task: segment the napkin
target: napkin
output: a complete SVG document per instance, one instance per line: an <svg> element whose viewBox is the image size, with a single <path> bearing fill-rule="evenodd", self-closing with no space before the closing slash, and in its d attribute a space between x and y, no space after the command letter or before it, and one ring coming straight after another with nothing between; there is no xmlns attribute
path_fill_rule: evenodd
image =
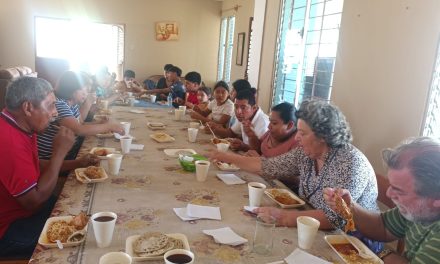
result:
<svg viewBox="0 0 440 264"><path fill-rule="evenodd" d="M130 149L131 150L142 150L144 149L144 145L142 144L131 144Z"/></svg>
<svg viewBox="0 0 440 264"><path fill-rule="evenodd" d="M243 209L252 214L256 214L255 215L257 214L253 212L253 210L258 208L260 207L252 206L244 206Z"/></svg>
<svg viewBox="0 0 440 264"><path fill-rule="evenodd" d="M224 228L208 230L203 230L203 233L213 236L214 239L217 243L230 245L235 246L248 242L248 240L238 235L229 227L224 227Z"/></svg>
<svg viewBox="0 0 440 264"><path fill-rule="evenodd" d="M314 264L331 264L331 262L326 261L322 259L308 253L298 248L296 248L291 254L284 259L288 264L297 264L301 263Z"/></svg>
<svg viewBox="0 0 440 264"><path fill-rule="evenodd" d="M176 215L184 221L188 221L200 219L201 218L193 217L189 217L187 214L187 208L185 207L183 208L173 208L174 211Z"/></svg>
<svg viewBox="0 0 440 264"><path fill-rule="evenodd" d="M146 112L142 110L132 109L130 110L129 111L129 112L134 113L142 114L146 113Z"/></svg>
<svg viewBox="0 0 440 264"><path fill-rule="evenodd" d="M186 209L188 210L186 212L189 217L203 218L208 219L221 220L220 208L218 207L205 206L190 204L188 204Z"/></svg>
<svg viewBox="0 0 440 264"><path fill-rule="evenodd" d="M242 184L247 183L244 181L240 178L234 174L224 174L218 173L217 176L218 177L226 184L229 185Z"/></svg>

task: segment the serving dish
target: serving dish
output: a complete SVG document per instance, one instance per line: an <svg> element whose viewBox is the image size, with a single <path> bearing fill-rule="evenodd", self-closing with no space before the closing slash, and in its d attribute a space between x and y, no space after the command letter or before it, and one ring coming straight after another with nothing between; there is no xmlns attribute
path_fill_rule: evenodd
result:
<svg viewBox="0 0 440 264"><path fill-rule="evenodd" d="M156 132L158 133L151 134L150 137L154 140L160 143L174 142L175 140L175 138L174 138L169 135L165 133L164 133Z"/></svg>
<svg viewBox="0 0 440 264"><path fill-rule="evenodd" d="M99 147L93 147L89 153L92 154L97 155L99 159L107 159L106 155L107 156L109 154L115 153L115 148Z"/></svg>
<svg viewBox="0 0 440 264"><path fill-rule="evenodd" d="M56 248L58 247L57 243L54 243L50 242L47 236L47 232L49 228L50 224L54 223L55 222L65 220L63 221L69 222L73 220L74 216L59 216L55 217L51 217L47 219L39 238L38 241L39 244L42 245L47 248ZM70 247L77 246L84 242L85 240L85 235L87 231L88 224L86 224L84 228L75 232L81 231L84 235L80 240L73 242L68 242L60 243L65 247Z"/></svg>
<svg viewBox="0 0 440 264"><path fill-rule="evenodd" d="M225 171L237 171L241 169L234 164L231 164L223 162L215 162L216 165L220 170Z"/></svg>
<svg viewBox="0 0 440 264"><path fill-rule="evenodd" d="M189 155L196 154L196 151L192 149L164 149L164 152L167 156L172 157L179 157L179 153L181 155Z"/></svg>
<svg viewBox="0 0 440 264"><path fill-rule="evenodd" d="M157 122L148 122L146 126L152 130L161 130L166 128L166 127L163 123Z"/></svg>
<svg viewBox="0 0 440 264"><path fill-rule="evenodd" d="M324 238L329 245L338 255L346 264L383 264L384 262L376 255L364 244L357 238L353 236L349 236L351 241L349 241L342 235L326 235ZM357 247L364 251L368 255L372 258L367 259L361 258L357 253L356 255L357 251L351 243L355 243ZM341 251L345 248L346 249L348 248L353 249L350 255L345 254ZM346 247L351 246L352 247Z"/></svg>
<svg viewBox="0 0 440 264"><path fill-rule="evenodd" d="M84 171L88 168L79 168L75 169L75 173L77 180L81 182L82 183L91 183L102 182L109 178L104 168L100 167L100 172L102 176L101 178L92 179L87 177L84 173Z"/></svg>
<svg viewBox="0 0 440 264"><path fill-rule="evenodd" d="M270 199L276 203L282 208L295 208L300 207L305 205L305 202L293 193L285 189L267 189L266 188L265 193Z"/></svg>

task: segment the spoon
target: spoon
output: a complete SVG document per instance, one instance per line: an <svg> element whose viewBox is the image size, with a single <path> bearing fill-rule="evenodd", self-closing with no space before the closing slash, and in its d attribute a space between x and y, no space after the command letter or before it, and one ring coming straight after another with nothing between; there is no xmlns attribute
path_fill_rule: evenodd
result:
<svg viewBox="0 0 440 264"><path fill-rule="evenodd" d="M59 249L63 249L64 248L63 245L60 240L56 240L56 243Z"/></svg>
<svg viewBox="0 0 440 264"><path fill-rule="evenodd" d="M213 131L208 123L206 123L207 128L208 127L214 138L218 138L217 137Z"/></svg>
<svg viewBox="0 0 440 264"><path fill-rule="evenodd" d="M353 245L354 248L358 251L358 255L362 258L367 259L372 259L373 257L365 252L364 249L362 249L359 247L354 239L341 230L339 230L342 235L343 235L345 239L347 239L349 243Z"/></svg>

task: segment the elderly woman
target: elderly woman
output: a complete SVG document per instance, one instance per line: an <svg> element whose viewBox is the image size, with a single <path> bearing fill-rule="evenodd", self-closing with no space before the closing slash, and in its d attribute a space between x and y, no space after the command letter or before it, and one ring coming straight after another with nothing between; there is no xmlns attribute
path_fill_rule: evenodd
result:
<svg viewBox="0 0 440 264"><path fill-rule="evenodd" d="M312 100L303 102L296 114L298 121L296 138L301 147L274 158L246 157L234 154L228 154L216 152L210 157L213 159L233 163L245 170L261 174L265 178L299 177L299 196L309 202L315 209L303 211L282 210L277 208L263 207L255 210L256 213L267 213L277 218L279 225L288 226L296 226L296 217L304 215L314 217L321 222L320 229L343 228L344 220L335 213L325 202L323 196L323 188L328 187L349 189L355 201L363 207L372 210L378 210L376 200L378 192L374 171L368 160L357 148L350 144L352 138L350 130L343 114L334 106L323 101Z"/></svg>

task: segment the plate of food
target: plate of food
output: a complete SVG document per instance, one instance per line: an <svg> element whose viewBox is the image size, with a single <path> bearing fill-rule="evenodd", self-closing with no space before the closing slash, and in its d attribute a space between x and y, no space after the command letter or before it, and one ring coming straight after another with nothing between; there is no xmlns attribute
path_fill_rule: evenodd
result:
<svg viewBox="0 0 440 264"><path fill-rule="evenodd" d="M99 159L107 159L106 155L114 153L116 151L115 148L97 147L95 147L91 149L90 153L95 155L98 156Z"/></svg>
<svg viewBox="0 0 440 264"><path fill-rule="evenodd" d="M112 112L112 110L110 109L100 109L97 113L100 115L110 115Z"/></svg>
<svg viewBox="0 0 440 264"><path fill-rule="evenodd" d="M227 163L218 161L218 162L215 163L218 168L223 171L237 171L241 169L234 164Z"/></svg>
<svg viewBox="0 0 440 264"><path fill-rule="evenodd" d="M224 143L229 144L230 142L226 139L212 138L211 141L212 143L216 145L216 144L220 143Z"/></svg>
<svg viewBox="0 0 440 264"><path fill-rule="evenodd" d="M339 256L345 263L350 264L383 264L384 262L376 255L364 244L356 237L350 236L350 241L343 235L326 235L324 238L329 245ZM368 255L368 258L364 258L360 257L357 248L358 248L366 254ZM356 247L354 245L351 243L356 243Z"/></svg>
<svg viewBox="0 0 440 264"><path fill-rule="evenodd" d="M267 196L281 207L284 208L293 208L300 207L305 205L305 202L291 192L285 189L267 189L266 188L265 193Z"/></svg>
<svg viewBox="0 0 440 264"><path fill-rule="evenodd" d="M56 240L59 240L64 247L70 247L77 246L84 242L88 224L89 217L82 211L79 215L75 216L62 216L52 217L48 218L41 233L39 238L38 243L48 248L54 248L58 247Z"/></svg>
<svg viewBox="0 0 440 264"><path fill-rule="evenodd" d="M163 260L163 255L168 251L174 249L181 249L190 250L190 248L187 237L183 234L180 233L164 234L160 232L151 232L140 235L131 236L126 239L126 247L125 252L131 256L134 262L140 261L155 260Z"/></svg>
<svg viewBox="0 0 440 264"><path fill-rule="evenodd" d="M161 133L160 132L152 134L149 136L154 140L160 143L172 142L175 141L175 138L174 138L169 135L165 133Z"/></svg>
<svg viewBox="0 0 440 264"><path fill-rule="evenodd" d="M166 128L165 124L158 122L148 122L147 124L148 128L152 129L153 130L159 130L164 129Z"/></svg>
<svg viewBox="0 0 440 264"><path fill-rule="evenodd" d="M96 137L101 138L111 138L113 137L113 133L112 132L108 132L106 133L100 133L96 134Z"/></svg>
<svg viewBox="0 0 440 264"><path fill-rule="evenodd" d="M93 116L93 119L98 122L103 122L108 120L108 116L106 115L99 115L97 114Z"/></svg>
<svg viewBox="0 0 440 264"><path fill-rule="evenodd" d="M192 149L164 149L164 153L168 156L173 157L179 157L179 155L189 155L196 154L196 151Z"/></svg>
<svg viewBox="0 0 440 264"><path fill-rule="evenodd" d="M100 167L92 166L90 166L86 168L79 168L75 169L75 173L77 180L83 183L92 183L105 181L108 177L108 176L104 168Z"/></svg>
<svg viewBox="0 0 440 264"><path fill-rule="evenodd" d="M207 160L207 158L199 154L185 155L179 154L179 158L178 159L180 164L185 171L195 172L196 168L195 167L195 162L198 160Z"/></svg>

